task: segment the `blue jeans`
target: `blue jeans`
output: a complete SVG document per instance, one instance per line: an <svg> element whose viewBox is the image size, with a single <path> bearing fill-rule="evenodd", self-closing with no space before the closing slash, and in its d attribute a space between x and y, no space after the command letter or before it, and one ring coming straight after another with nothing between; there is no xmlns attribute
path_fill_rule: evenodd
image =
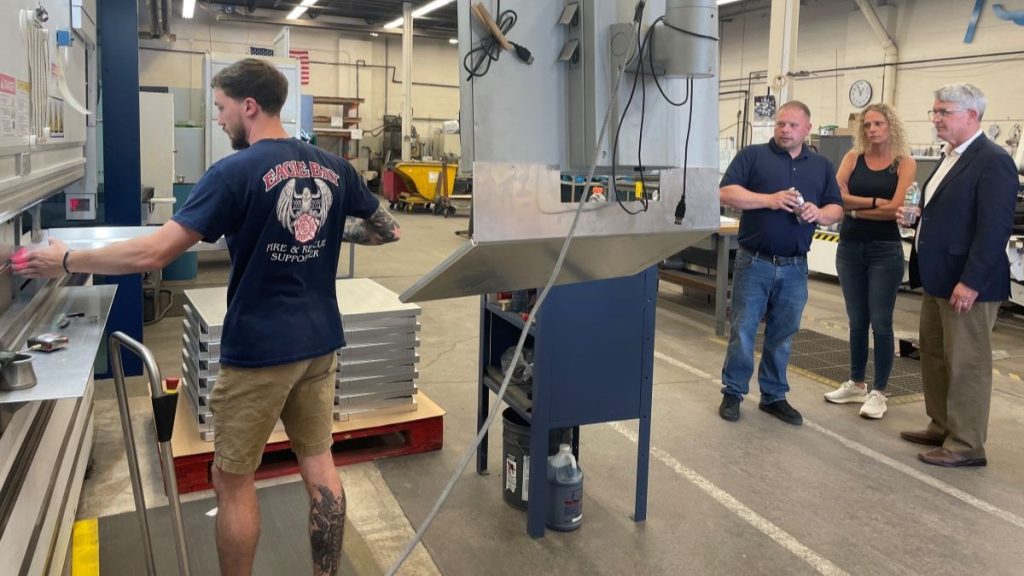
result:
<svg viewBox="0 0 1024 576"><path fill-rule="evenodd" d="M872 241L866 242L842 240L838 244L836 264L850 325L849 337L851 370L850 379L856 382L864 382L868 355L868 332L870 327L874 336L874 389L881 391L886 389L893 363L894 352L893 313L899 287L904 274L904 255L901 241Z"/></svg>
<svg viewBox="0 0 1024 576"><path fill-rule="evenodd" d="M765 256L755 256L742 248L736 255L732 291L731 331L722 373L723 393L741 397L747 394L753 369L755 339L760 320L764 319L766 325L764 342L758 376L762 405L785 399L789 386L786 373L793 337L798 331L803 310L807 300L807 264L805 259L778 266Z"/></svg>

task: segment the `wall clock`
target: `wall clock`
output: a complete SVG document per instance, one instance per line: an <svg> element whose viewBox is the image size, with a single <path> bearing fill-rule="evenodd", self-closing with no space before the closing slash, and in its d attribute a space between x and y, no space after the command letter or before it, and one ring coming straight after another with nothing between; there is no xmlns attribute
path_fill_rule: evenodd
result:
<svg viewBox="0 0 1024 576"><path fill-rule="evenodd" d="M871 84L865 80L858 80L850 86L849 97L850 103L857 108L864 108L871 100L873 92Z"/></svg>

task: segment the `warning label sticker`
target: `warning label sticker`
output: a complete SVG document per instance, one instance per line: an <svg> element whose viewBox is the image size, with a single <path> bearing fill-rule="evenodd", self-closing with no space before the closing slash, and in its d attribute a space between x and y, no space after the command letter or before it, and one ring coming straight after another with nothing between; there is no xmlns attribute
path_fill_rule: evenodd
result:
<svg viewBox="0 0 1024 576"><path fill-rule="evenodd" d="M517 463L514 455L506 455L506 472L505 489L510 492L514 493L516 491L517 483Z"/></svg>
<svg viewBox="0 0 1024 576"><path fill-rule="evenodd" d="M0 73L0 138L20 137L29 136L30 106L30 83L19 80L12 76Z"/></svg>

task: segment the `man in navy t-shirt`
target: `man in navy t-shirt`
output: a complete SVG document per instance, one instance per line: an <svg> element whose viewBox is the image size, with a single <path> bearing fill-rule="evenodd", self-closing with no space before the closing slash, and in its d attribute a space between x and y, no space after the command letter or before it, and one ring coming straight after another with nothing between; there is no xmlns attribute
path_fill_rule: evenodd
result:
<svg viewBox="0 0 1024 576"><path fill-rule="evenodd" d="M28 277L54 277L73 272L128 274L161 269L201 239L212 243L224 235L232 262L221 348L221 369L209 401L216 421L213 483L218 496L217 543L222 575L250 574L259 533L259 512L253 477L266 443L278 419L283 421L311 499L310 534L315 573L335 574L340 559L346 505L344 493L330 452L337 349L345 345L334 285L342 240L376 245L399 239L398 223L366 188L350 164L309 144L292 139L283 129L279 114L287 96L287 79L270 64L251 58L234 63L217 74L212 81L219 122L238 152L214 164L197 184L182 209L152 235L93 250L70 251L58 240L17 260L14 270ZM347 215L363 219L346 222Z"/></svg>
<svg viewBox="0 0 1024 576"><path fill-rule="evenodd" d="M766 144L745 147L732 161L720 184L721 203L743 210L738 239L739 246L734 267L731 308L731 331L722 373L723 399L719 409L720 416L727 421L737 421L740 416L740 401L749 390L749 381L753 373L754 342L760 320L765 321L765 335L758 377L760 392L760 409L793 425L802 425L802 415L785 400L789 387L786 373L793 336L797 333L807 296L807 256L816 224L830 225L843 217L842 200L831 161L807 149L803 142L811 129L809 108L801 102L791 101L781 106L777 113L773 140Z"/></svg>

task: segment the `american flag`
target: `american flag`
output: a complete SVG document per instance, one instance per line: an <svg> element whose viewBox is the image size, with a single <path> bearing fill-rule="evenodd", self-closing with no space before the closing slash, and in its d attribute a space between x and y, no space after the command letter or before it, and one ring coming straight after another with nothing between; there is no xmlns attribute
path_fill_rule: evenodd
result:
<svg viewBox="0 0 1024 576"><path fill-rule="evenodd" d="M310 59L308 50L289 49L289 57L299 60L300 64L300 75L301 85L306 86L310 84ZM267 57L274 57L274 48L269 48L249 46L249 55Z"/></svg>
<svg viewBox="0 0 1024 576"><path fill-rule="evenodd" d="M310 64L309 51L305 50L289 49L289 57L299 60L300 64L300 73L301 85L306 86L310 84Z"/></svg>

